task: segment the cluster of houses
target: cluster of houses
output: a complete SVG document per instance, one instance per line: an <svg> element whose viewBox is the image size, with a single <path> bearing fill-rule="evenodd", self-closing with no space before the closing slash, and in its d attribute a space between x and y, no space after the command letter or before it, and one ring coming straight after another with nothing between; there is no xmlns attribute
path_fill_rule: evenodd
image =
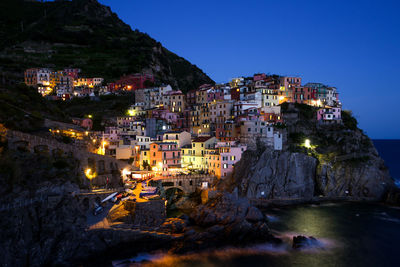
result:
<svg viewBox="0 0 400 267"><path fill-rule="evenodd" d="M126 112L125 116L117 117L113 123L96 136L97 152L123 160L130 160L133 166L145 170L149 170L165 175L189 171L198 171L225 178L232 172L235 165L241 158L243 151L257 148L257 141L272 149L281 151L287 138L281 129L284 121L281 112L281 104L285 102L306 104L319 107L317 118L321 123L337 123L341 121L341 106L336 88L317 83L302 85L300 77L282 77L257 74L249 78L236 78L225 84L210 85L206 84L185 94L179 90L175 90L169 85L155 87L134 89L135 103Z"/></svg>
<svg viewBox="0 0 400 267"><path fill-rule="evenodd" d="M261 143L273 150L282 150L286 139L285 133L282 129L284 121L281 112L281 103L300 103L318 107L317 117L318 123L341 123L341 105L336 88L317 83L308 83L302 86L302 78L262 74L256 74L251 77L234 78L230 82L216 85L205 84L184 94L181 90L175 90L169 85L147 87L155 83L152 75L136 74L125 76L114 83L102 86L103 78L80 78L80 69L69 69L53 72L47 69L28 69L25 73L25 83L36 87L45 96L50 89L42 89L49 87L56 91L57 95L63 98L68 94L76 96L84 95L94 88L105 87L104 92L132 91L135 96L135 102L126 112L124 116L111 119L103 132L90 132L91 118L75 119L74 123L84 127L86 132L82 136L91 137L93 152L110 156L123 160L128 160L138 169L154 171L162 175L191 171L198 171L225 178L232 172L235 165L241 158L243 152L249 149L254 149Z"/></svg>
<svg viewBox="0 0 400 267"><path fill-rule="evenodd" d="M99 77L95 78L86 78L80 76L81 70L76 68L53 71L53 70L46 68L31 68L24 71L24 78L25 84L36 88L40 94L54 100L62 99L63 100L67 100L76 97L80 97L95 96L95 93L99 95L107 95L120 90L133 91L139 88L143 88L154 83L154 79L153 75L147 74L134 74L123 76L116 82L103 85L104 79Z"/></svg>

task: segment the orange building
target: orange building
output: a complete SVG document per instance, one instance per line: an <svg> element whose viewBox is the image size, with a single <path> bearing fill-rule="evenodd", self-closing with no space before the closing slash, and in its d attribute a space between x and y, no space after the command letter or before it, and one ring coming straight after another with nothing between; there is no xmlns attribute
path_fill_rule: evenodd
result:
<svg viewBox="0 0 400 267"><path fill-rule="evenodd" d="M181 168L181 150L176 143L170 142L156 142L150 144L150 153L149 155L150 165L153 171L159 172L163 174L163 175L167 174L172 169Z"/></svg>

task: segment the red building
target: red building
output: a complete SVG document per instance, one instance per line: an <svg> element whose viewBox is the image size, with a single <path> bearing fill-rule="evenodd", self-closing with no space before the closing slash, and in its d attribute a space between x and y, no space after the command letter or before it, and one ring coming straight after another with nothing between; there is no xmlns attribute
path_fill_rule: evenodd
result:
<svg viewBox="0 0 400 267"><path fill-rule="evenodd" d="M176 124L176 128L182 131L185 131L190 132L190 109L185 109L180 115L177 120Z"/></svg>
<svg viewBox="0 0 400 267"><path fill-rule="evenodd" d="M316 98L316 90L312 88L309 87L297 86L293 88L292 89L292 94L293 94L292 98L294 103L298 103L309 104L311 103L311 100L315 100Z"/></svg>
<svg viewBox="0 0 400 267"><path fill-rule="evenodd" d="M238 138L236 132L236 124L232 121L228 121L224 123L216 123L215 128L215 130L216 138L221 141L233 141L238 140Z"/></svg>
<svg viewBox="0 0 400 267"><path fill-rule="evenodd" d="M136 73L138 74L133 74L124 76L114 83L111 83L108 85L110 90L114 91L116 90L120 90L133 91L137 89L139 89L146 88L145 83L147 81L154 83L154 76L150 74L144 74Z"/></svg>
<svg viewBox="0 0 400 267"><path fill-rule="evenodd" d="M79 76L80 71L81 73L81 69L75 68L70 68L68 69L64 69L64 72L69 76L74 79L77 79Z"/></svg>
<svg viewBox="0 0 400 267"><path fill-rule="evenodd" d="M196 91L198 90L191 90L187 92L186 97L186 101L188 105L191 105L196 104Z"/></svg>
<svg viewBox="0 0 400 267"><path fill-rule="evenodd" d="M238 87L234 87L236 88L232 88L231 91L231 100L234 100L239 101L240 99L240 93L241 95L240 88Z"/></svg>
<svg viewBox="0 0 400 267"><path fill-rule="evenodd" d="M224 94L222 90L218 89L210 89L207 93L207 98L208 102L212 102L214 100L224 100Z"/></svg>
<svg viewBox="0 0 400 267"><path fill-rule="evenodd" d="M260 115L264 118L262 120L267 122L270 123L283 123L283 120L281 114L269 113L263 113Z"/></svg>

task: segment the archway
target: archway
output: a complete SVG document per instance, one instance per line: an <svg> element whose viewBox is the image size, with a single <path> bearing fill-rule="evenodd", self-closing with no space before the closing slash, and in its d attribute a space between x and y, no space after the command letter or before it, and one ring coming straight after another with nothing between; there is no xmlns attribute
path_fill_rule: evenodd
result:
<svg viewBox="0 0 400 267"><path fill-rule="evenodd" d="M184 195L185 193L182 187L167 187L169 188L165 188L165 192L166 200L168 201L168 205L171 205L175 203L181 199Z"/></svg>

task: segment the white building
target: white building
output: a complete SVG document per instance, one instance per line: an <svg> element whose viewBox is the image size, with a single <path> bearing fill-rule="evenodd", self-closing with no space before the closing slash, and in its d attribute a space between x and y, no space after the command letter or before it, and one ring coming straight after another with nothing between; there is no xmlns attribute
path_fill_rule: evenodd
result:
<svg viewBox="0 0 400 267"><path fill-rule="evenodd" d="M274 141L274 150L282 150L283 139L282 138L282 134L278 132L275 132L273 136L274 138L273 143Z"/></svg>

